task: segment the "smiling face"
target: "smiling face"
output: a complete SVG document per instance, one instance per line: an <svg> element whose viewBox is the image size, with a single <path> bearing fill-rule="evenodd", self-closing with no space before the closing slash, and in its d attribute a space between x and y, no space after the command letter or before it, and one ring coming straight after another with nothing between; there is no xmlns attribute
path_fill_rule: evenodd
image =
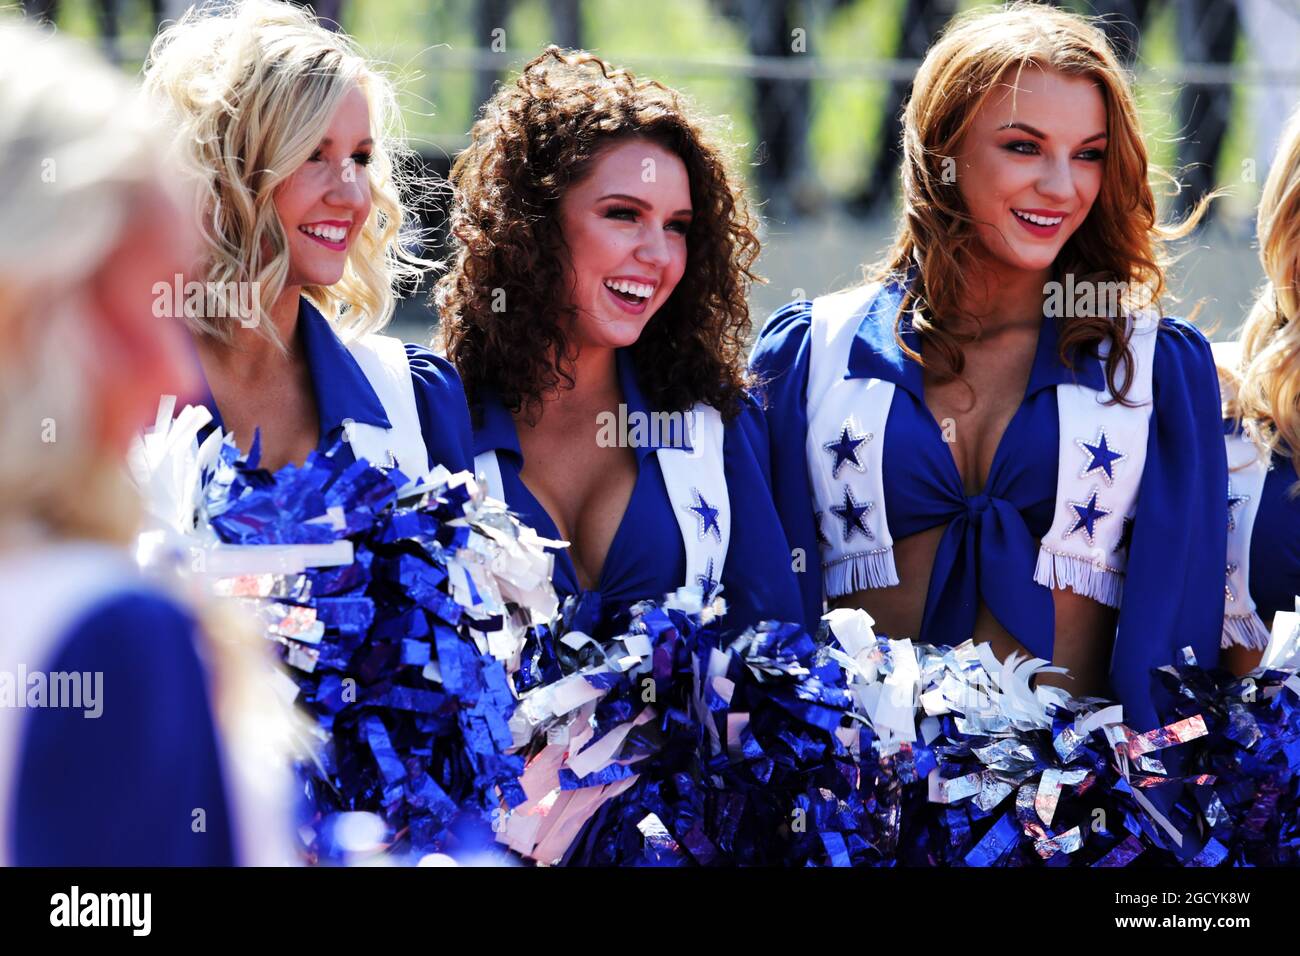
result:
<svg viewBox="0 0 1300 956"><path fill-rule="evenodd" d="M348 250L371 213L371 193L367 167L373 147L368 102L360 89L354 86L336 108L325 134L312 154L276 191L273 204L289 239L289 263L288 286L331 286L342 278Z"/></svg>
<svg viewBox="0 0 1300 956"><path fill-rule="evenodd" d="M568 336L575 345L617 348L635 344L645 326L672 293L684 273L687 257L686 239L692 212L690 184L686 166L677 155L647 140L638 138L617 143L598 155L586 176L571 186L559 202L559 220L568 250L573 305L577 314Z"/></svg>
<svg viewBox="0 0 1300 956"><path fill-rule="evenodd" d="M1043 271L1050 267L1068 239L1084 222L1101 188L1107 124L1106 104L1095 80L1029 66L1017 78L1010 73L977 112L961 143L958 186L969 213L977 222L976 232L984 253L994 267L1019 271Z"/></svg>

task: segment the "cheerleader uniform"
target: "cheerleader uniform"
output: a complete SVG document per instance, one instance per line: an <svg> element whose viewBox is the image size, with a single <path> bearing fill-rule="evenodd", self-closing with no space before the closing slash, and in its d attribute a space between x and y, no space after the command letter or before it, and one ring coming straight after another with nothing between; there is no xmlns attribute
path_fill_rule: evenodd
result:
<svg viewBox="0 0 1300 956"><path fill-rule="evenodd" d="M1267 647L1271 622L1278 611L1294 611L1300 588L1300 503L1290 492L1299 479L1285 442L1272 455L1244 433L1238 421L1230 418L1223 421L1228 465L1226 582L1221 646L1225 649L1235 645L1261 651ZM1240 343L1215 343L1214 352L1221 365L1235 369L1240 353Z"/></svg>
<svg viewBox="0 0 1300 956"><path fill-rule="evenodd" d="M240 767L234 748L216 733L194 617L142 578L124 552L99 543L69 542L16 548L0 557L0 607L7 623L0 653L0 865L77 866L159 866L291 863L287 794L247 788L248 767ZM77 695L55 694L56 675L80 675Z"/></svg>
<svg viewBox="0 0 1300 956"><path fill-rule="evenodd" d="M1206 667L1217 662L1224 573L1217 548L1225 539L1223 516L1227 474L1219 421L1217 379L1209 345L1196 329L1179 319L1135 319L1132 341L1136 362L1129 399L1137 408L1110 403L1103 362L1097 355L1076 355L1073 370L1060 363L1058 324L1044 318L1023 402L1005 430L982 492L968 497L950 450L924 399L922 369L894 341L894 322L904 289L895 282L787 305L763 328L750 361L765 385L775 499L791 545L822 558L799 577L807 620L821 615L824 598L898 583L891 542L936 526L946 526L930 576L921 632L913 637L940 646L969 639L982 602L1006 630L1035 655L1051 660L1055 626L1051 587L1066 587L1120 610L1109 680L1130 725L1141 731L1160 724L1161 695L1150 670L1174 661L1188 645ZM905 318L900 336L919 353L920 337Z"/></svg>
<svg viewBox="0 0 1300 956"><path fill-rule="evenodd" d="M337 455L348 464L360 454L376 465L397 464L408 478L419 479L440 464L455 473L472 467L472 441L468 410L459 378L452 365L426 348L372 333L345 345L319 310L305 297L300 299L297 327L310 373L320 422L319 451L326 452L343 440ZM200 399L212 414L214 420L199 433L200 442L223 421L206 381Z"/></svg>
<svg viewBox="0 0 1300 956"><path fill-rule="evenodd" d="M638 472L632 496L611 543L593 597L599 597L598 621L610 627L634 602L659 599L685 585L720 594L727 602L727 627L745 627L763 620L798 621L801 607L789 549L771 497L766 423L756 403L747 395L740 414L728 423L711 407L700 403L680 420L694 425L664 436L665 429L646 428L645 441L634 441ZM497 396L489 395L475 410L476 471L487 478L488 490L545 538L561 538L555 523L519 477L525 463L513 417ZM654 420L640 385L630 349L616 350L617 372L630 424ZM560 598L583 592L567 549L557 549L552 579Z"/></svg>
<svg viewBox="0 0 1300 956"><path fill-rule="evenodd" d="M1267 647L1270 623L1278 611L1296 611L1296 597L1300 592L1300 505L1289 492L1298 480L1292 458L1280 453L1269 455L1242 434L1236 420L1224 422L1230 464L1228 500L1228 550L1222 647L1237 645L1260 651Z"/></svg>

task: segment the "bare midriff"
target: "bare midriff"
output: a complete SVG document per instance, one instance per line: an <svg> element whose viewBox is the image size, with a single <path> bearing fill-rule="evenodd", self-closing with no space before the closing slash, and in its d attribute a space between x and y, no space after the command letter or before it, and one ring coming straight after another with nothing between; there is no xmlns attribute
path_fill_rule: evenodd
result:
<svg viewBox="0 0 1300 956"><path fill-rule="evenodd" d="M1063 589L1054 589L1055 637L1052 663L1069 669L1070 678L1052 674L1041 677L1044 683L1064 687L1076 696L1105 693L1109 656L1118 612L1095 601ZM941 525L894 541L894 557L900 584L893 587L860 590L831 601L831 607L862 608L874 618L876 634L915 638L920 634L934 559L947 526ZM982 600L977 609L973 633L967 637L978 643L989 642L1000 660L1015 651L1024 656L1034 656L1003 627ZM1026 586L1039 587L1031 581Z"/></svg>

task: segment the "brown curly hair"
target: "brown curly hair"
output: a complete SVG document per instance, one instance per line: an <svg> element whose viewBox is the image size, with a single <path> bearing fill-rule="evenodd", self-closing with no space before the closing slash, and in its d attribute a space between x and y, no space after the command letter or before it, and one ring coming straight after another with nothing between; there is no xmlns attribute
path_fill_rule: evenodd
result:
<svg viewBox="0 0 1300 956"><path fill-rule="evenodd" d="M677 91L611 66L593 54L551 47L525 65L515 84L502 87L487 103L471 132L471 145L455 160L450 177L455 191L450 230L458 246L452 266L435 287L446 352L461 376L471 405L481 400L486 389L495 390L509 410L535 422L544 394L574 384L574 369L564 328L576 311L569 303L570 269L557 207L562 196L589 171L596 157L618 140L644 137L680 157L688 173L694 214L687 235L687 260L683 278L631 348L642 389L654 408L677 412L702 401L734 417L749 381L743 357L751 325L746 295L757 276L751 269L759 251L755 220L723 154L690 103Z"/></svg>
<svg viewBox="0 0 1300 956"><path fill-rule="evenodd" d="M1183 224L1160 224L1148 175L1152 170L1141 133L1135 100L1125 73L1105 37L1089 18L1035 3L1015 3L1001 9L972 11L956 18L923 59L904 117L902 185L904 217L896 239L882 261L867 268L868 278L910 283L896 322L896 337L905 351L942 380L960 379L964 366L961 338L944 321L958 314L977 251L976 225L955 187L943 175L944 157L954 157L977 111L1007 74L1033 66L1094 79L1106 102L1108 143L1100 193L1089 215L1063 247L1052 270L1058 277L1073 273L1078 281L1123 283L1130 293L1120 305L1126 312L1159 308L1166 290L1164 243L1187 235L1200 220L1213 194L1201 200ZM1060 360L1069 368L1075 355L1110 341L1104 372L1113 395L1126 404L1129 374L1117 389L1119 367L1132 368L1125 321L1119 316L1074 317L1061 325ZM929 353L925 359L908 348L897 331L908 312Z"/></svg>

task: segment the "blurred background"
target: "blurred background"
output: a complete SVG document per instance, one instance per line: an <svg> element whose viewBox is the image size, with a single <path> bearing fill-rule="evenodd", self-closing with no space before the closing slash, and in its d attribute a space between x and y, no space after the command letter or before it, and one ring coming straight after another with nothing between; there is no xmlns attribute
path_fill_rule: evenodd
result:
<svg viewBox="0 0 1300 956"><path fill-rule="evenodd" d="M305 5L357 38L367 55L382 62L400 84L408 136L433 176L445 176L483 100L547 43L589 48L611 61L685 90L717 120L762 211L764 250L758 270L770 280L751 296L756 325L785 301L849 285L889 243L896 207L898 113L923 52L953 14L981 3L955 0L321 0ZM1181 302L1168 311L1187 315L1199 302L1198 324L1214 338L1225 338L1238 326L1261 279L1252 215L1282 124L1300 98L1300 0L1060 0L1059 5L1102 16L1116 50L1133 69L1153 160L1183 183L1181 192L1156 179L1165 215L1177 216L1211 187L1227 188L1209 223L1183 244L1171 287ZM27 0L0 13L46 19L62 31L94 43L130 74L137 74L159 22L178 17L189 4L181 0ZM425 287L402 301L395 333L412 341L426 340L437 323ZM423 212L433 237L427 255L442 257L444 200Z"/></svg>

